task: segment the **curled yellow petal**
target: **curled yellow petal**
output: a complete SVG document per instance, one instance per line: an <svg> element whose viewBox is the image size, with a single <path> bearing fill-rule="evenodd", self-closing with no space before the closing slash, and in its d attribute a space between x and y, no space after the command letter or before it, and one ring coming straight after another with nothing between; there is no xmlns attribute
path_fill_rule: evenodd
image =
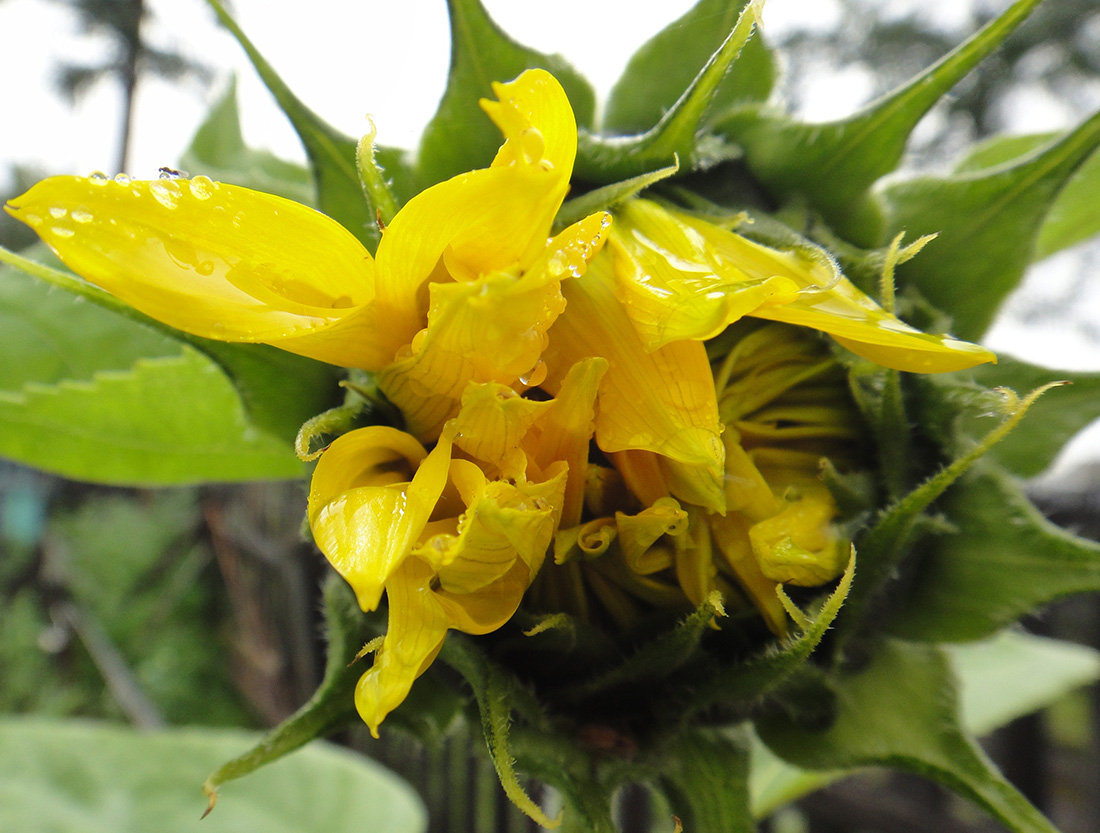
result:
<svg viewBox="0 0 1100 833"><path fill-rule="evenodd" d="M289 200L203 178L148 181L110 180L98 177L52 177L8 204L9 213L31 226L72 270L152 317L184 331L218 340L271 343L290 351L335 364L375 369L391 361L393 355L379 339L373 308L375 265L368 252L347 230L323 214Z"/></svg>
<svg viewBox="0 0 1100 833"><path fill-rule="evenodd" d="M399 567L423 532L447 483L451 446L444 440L429 454L409 435L388 427L376 426L355 430L337 439L320 459L313 476L309 500L309 519L315 542L334 567L351 585L363 610L376 608L391 574Z"/></svg>
<svg viewBox="0 0 1100 833"><path fill-rule="evenodd" d="M554 323L545 357L549 370L546 386L554 392L569 368L586 357L603 356L609 364L599 386L595 440L605 453L633 449L647 450L698 468L698 478L709 478L720 492L724 458L713 378L702 343L691 341L677 341L647 353L626 312L615 297L613 268L606 256L594 259L583 279L562 284L569 311Z"/></svg>

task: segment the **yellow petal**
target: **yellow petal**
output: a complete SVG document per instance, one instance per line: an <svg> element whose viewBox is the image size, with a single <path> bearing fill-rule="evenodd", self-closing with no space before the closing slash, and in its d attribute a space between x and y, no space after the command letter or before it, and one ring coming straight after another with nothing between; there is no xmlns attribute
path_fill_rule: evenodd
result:
<svg viewBox="0 0 1100 833"><path fill-rule="evenodd" d="M652 548L663 535L677 536L688 530L688 515L673 498L663 498L636 515L616 514L616 522L620 544L625 561L633 572L648 575L671 566L672 560L667 550Z"/></svg>
<svg viewBox="0 0 1100 833"><path fill-rule="evenodd" d="M512 479L526 473L526 457L519 445L533 424L552 407L552 403L523 398L509 387L495 383L469 383L462 395L460 411L453 421L455 445L478 460L491 465Z"/></svg>
<svg viewBox="0 0 1100 833"><path fill-rule="evenodd" d="M849 547L840 543L830 524L836 513L836 506L827 489L823 485L807 483L798 489L798 494L774 516L753 525L749 530L749 538L763 574L774 581L802 586L817 586L835 578L843 572Z"/></svg>
<svg viewBox="0 0 1100 833"><path fill-rule="evenodd" d="M743 515L732 512L725 516L711 515L708 519L717 548L722 555L726 565L746 594L762 615L770 630L780 636L786 635L787 619L784 609L775 592L777 583L763 574L750 542L748 532L750 523Z"/></svg>
<svg viewBox="0 0 1100 833"><path fill-rule="evenodd" d="M719 258L702 235L653 203L645 200L631 200L618 208L611 240L618 294L648 351L680 339L708 339L717 335L730 324L766 305L789 303L797 298L799 287L789 278L781 276L751 276Z"/></svg>
<svg viewBox="0 0 1100 833"><path fill-rule="evenodd" d="M577 129L571 106L563 89L551 74L542 69L529 69L509 83L493 83L492 88L499 101L481 100L481 106L499 127L506 140L493 163L494 167L521 164L533 165L552 170L568 180L571 173L576 153Z"/></svg>
<svg viewBox="0 0 1100 833"><path fill-rule="evenodd" d="M354 697L357 710L374 737L378 738L378 727L387 715L403 702L416 678L431 664L441 647L449 625L447 614L431 589L434 572L431 567L413 556L405 560L393 575L387 587L389 609L387 633L380 648L376 653L373 666L359 679Z"/></svg>
<svg viewBox="0 0 1100 833"><path fill-rule="evenodd" d="M395 348L409 342L419 328L418 292L443 258L446 271L456 280L468 281L496 272L528 268L544 249L553 218L567 193L576 141L576 127L569 101L555 79L541 70L528 71L510 84L494 86L503 101L482 103L505 132L506 142L492 168L466 173L426 189L408 202L386 230L379 247L377 292L380 319L396 341ZM528 158L538 145L539 158Z"/></svg>
<svg viewBox="0 0 1100 833"><path fill-rule="evenodd" d="M607 361L599 356L580 361L569 370L547 412L540 416L532 431L525 440L525 448L540 468L546 469L557 461L564 461L568 467L567 483L564 496L560 524L565 527L576 526L581 518L587 481L589 445L594 432L595 404L599 383L607 369Z"/></svg>
<svg viewBox="0 0 1100 833"><path fill-rule="evenodd" d="M121 182L97 178L55 177L43 181L8 205L9 212L32 227L74 271L152 317L184 331L219 340L270 343L299 354L335 364L377 369L393 359L378 339L373 308L375 269L371 256L349 232L325 215L286 199L206 179Z"/></svg>
<svg viewBox="0 0 1100 833"><path fill-rule="evenodd" d="M421 535L447 483L451 446L445 439L428 455L415 439L395 429L377 426L353 431L338 438L322 456L314 472L309 501L310 525L317 545L340 574L350 583L363 610L375 609L391 574L399 567ZM392 467L416 469L410 481L375 485L377 477L385 480L386 459Z"/></svg>
<svg viewBox="0 0 1100 833"><path fill-rule="evenodd" d="M781 276L793 282L800 291L796 299L784 304L766 304L751 315L758 317L809 327L828 333L850 350L883 366L910 372L948 372L995 360L995 356L985 348L946 336L922 333L891 315L825 261L795 252L784 252L758 244L732 232L687 214L668 212L673 218L700 235L720 264L758 280Z"/></svg>
<svg viewBox="0 0 1100 833"><path fill-rule="evenodd" d="M548 243L540 237L541 254L521 276L500 272L465 282L431 283L428 327L415 337L401 358L378 376L381 389L402 412L410 431L428 442L436 437L444 422L458 412L459 399L469 382L527 386L539 384L545 371L540 359L547 342L547 331L565 307L559 281L583 275L589 259L599 251L607 232L607 214L597 213L571 226Z"/></svg>
<svg viewBox="0 0 1100 833"><path fill-rule="evenodd" d="M545 354L549 373L546 385L553 393L570 367L586 357L603 356L610 364L599 385L595 440L605 453L633 449L648 450L699 469L699 476L710 478L720 489L724 455L713 380L703 344L692 341L675 342L648 353L615 294L611 261L605 256L594 259L583 279L562 284L568 307L549 332L550 344Z"/></svg>

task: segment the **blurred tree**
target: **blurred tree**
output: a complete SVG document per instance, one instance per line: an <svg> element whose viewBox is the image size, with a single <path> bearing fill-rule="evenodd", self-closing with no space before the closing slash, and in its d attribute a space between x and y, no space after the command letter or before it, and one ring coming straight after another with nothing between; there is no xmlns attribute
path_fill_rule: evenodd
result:
<svg viewBox="0 0 1100 833"><path fill-rule="evenodd" d="M82 33L105 33L113 42L115 50L105 61L95 64L64 64L58 69L59 90L72 102L102 77L116 77L123 88L123 106L119 124L119 146L116 169L123 172L127 165L136 89L140 74L151 73L162 78L177 81L189 78L207 85L214 76L209 67L173 51L153 47L144 41L141 34L142 23L150 14L144 0L52 0L57 3L71 8L78 17Z"/></svg>

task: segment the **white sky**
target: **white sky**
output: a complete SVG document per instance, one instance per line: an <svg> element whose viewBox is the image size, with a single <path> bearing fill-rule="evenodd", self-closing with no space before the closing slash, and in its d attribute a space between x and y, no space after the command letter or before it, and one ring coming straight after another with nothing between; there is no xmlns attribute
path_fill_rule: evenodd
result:
<svg viewBox="0 0 1100 833"><path fill-rule="evenodd" d="M413 148L443 89L449 56L446 0L314 0L281 14L274 10L292 7L267 0L233 0L237 20L298 96L327 120L351 136L365 131L367 113L374 117L381 143ZM103 42L78 34L74 15L62 5L41 0L0 0L0 53L5 59L6 77L0 88L0 187L11 162L38 164L47 173L88 173L98 169L114 175L120 93L112 80L95 85L74 109L55 94L52 74L59 61L96 62L105 54ZM157 167L174 164L212 101L223 90L230 71L237 73L246 142L293 159L303 158L297 138L231 37L216 25L213 13L202 0L148 0L153 19L143 33L155 46L172 47L215 68L220 78L205 95L193 86L172 85L147 77L139 88L129 171L134 177L155 177ZM605 96L635 47L692 6L694 0L602 0L483 0L492 15L515 39L543 51L563 53ZM1100 345L1072 327L1050 326L1022 330L1018 321L1031 305L1041 301L1072 277L1073 264L1034 272L1015 301L1015 310L998 322L986 340L990 346L1035 362L1071 369L1100 370ZM818 121L846 114L871 94L866 70L856 66L833 76L814 77L804 116ZM764 28L777 38L793 28L832 25L840 11L837 0L768 0ZM1061 128L1081 115L1049 103L1027 109L1021 130ZM946 29L956 25L947 12L963 13L966 5L953 0L935 0ZM1078 312L1100 328L1100 309ZM1100 292L1092 291L1084 304L1100 305ZM1089 442L1100 447L1100 427ZM884 10L911 5L898 0Z"/></svg>

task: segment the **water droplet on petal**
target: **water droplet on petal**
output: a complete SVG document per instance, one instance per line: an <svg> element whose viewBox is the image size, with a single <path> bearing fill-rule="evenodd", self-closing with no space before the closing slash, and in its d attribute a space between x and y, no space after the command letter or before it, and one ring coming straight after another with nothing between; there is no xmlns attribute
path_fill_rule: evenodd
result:
<svg viewBox="0 0 1100 833"><path fill-rule="evenodd" d="M59 206L53 206L48 209L51 216L56 219L60 219L66 216L68 212L66 208Z"/></svg>
<svg viewBox="0 0 1100 833"><path fill-rule="evenodd" d="M178 201L181 193L179 187L174 181L169 180L167 181L158 181L154 182L149 185L149 191L160 204L169 209L175 209L178 205Z"/></svg>
<svg viewBox="0 0 1100 833"><path fill-rule="evenodd" d="M540 360L529 372L519 377L518 381L523 385L529 387L535 387L541 384L546 379L548 372L545 362Z"/></svg>
<svg viewBox="0 0 1100 833"><path fill-rule="evenodd" d="M203 175L199 175L192 178L189 183L192 196L200 200L206 200L212 195L215 185L209 178Z"/></svg>
<svg viewBox="0 0 1100 833"><path fill-rule="evenodd" d="M25 223L33 228L42 224L43 220L39 215L31 213L26 213L21 218Z"/></svg>
<svg viewBox="0 0 1100 833"><path fill-rule="evenodd" d="M243 212L237 212L232 219L231 223L234 228L240 228L245 216Z"/></svg>
<svg viewBox="0 0 1100 833"><path fill-rule="evenodd" d="M111 179L104 173L98 170L91 173L88 177L92 184L103 186Z"/></svg>
<svg viewBox="0 0 1100 833"><path fill-rule="evenodd" d="M126 186L130 185L131 181L131 177L124 173L118 173L114 178L114 182Z"/></svg>
<svg viewBox="0 0 1100 833"><path fill-rule="evenodd" d="M201 276L208 276L212 274L214 270L214 265L212 261L206 260L198 263L194 270Z"/></svg>
<svg viewBox="0 0 1100 833"><path fill-rule="evenodd" d="M216 322L213 326L213 332L215 339L220 337L224 334L225 328L224 323L220 322Z"/></svg>
<svg viewBox="0 0 1100 833"><path fill-rule="evenodd" d="M62 226L53 226L50 230L51 233L58 237L67 238L74 236L75 233L73 229Z"/></svg>
<svg viewBox="0 0 1100 833"><path fill-rule="evenodd" d="M72 220L78 223L89 223L94 219L92 214L83 208L73 209L70 216Z"/></svg>
<svg viewBox="0 0 1100 833"><path fill-rule="evenodd" d="M601 219L601 228L605 229L609 228L612 222L611 214L604 213Z"/></svg>

